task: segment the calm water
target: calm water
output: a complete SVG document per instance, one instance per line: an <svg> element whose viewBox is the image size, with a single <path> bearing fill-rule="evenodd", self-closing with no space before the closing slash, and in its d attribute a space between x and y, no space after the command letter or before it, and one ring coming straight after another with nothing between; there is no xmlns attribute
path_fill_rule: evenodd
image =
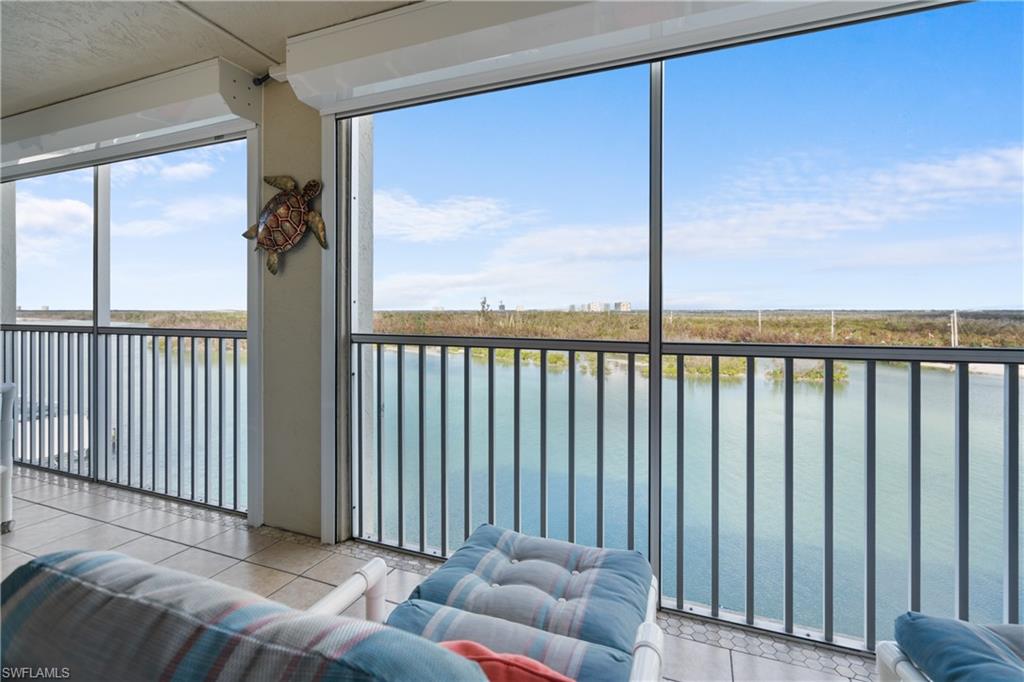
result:
<svg viewBox="0 0 1024 682"><path fill-rule="evenodd" d="M688 376L684 383L684 490L676 490L676 380L664 380L663 483L663 590L675 598L676 504L684 504L685 600L707 604L710 597L710 382ZM1002 465L1002 376L971 374L970 431L971 465L970 491L971 615L977 621L1001 621L1003 520ZM907 585L907 510L908 374L906 366L877 365L878 432L877 481L877 625L880 638L889 635L893 618L905 609ZM837 632L859 637L863 629L864 483L864 366L849 362L849 379L835 390L835 583ZM922 370L923 610L937 614L953 614L953 375L944 369ZM812 628L822 627L823 385L796 381L794 392L795 470L795 623ZM783 524L783 384L766 376L772 361L758 361L756 385L755 609L760 617L782 618ZM745 380L723 380L720 389L720 591L722 608L742 611L745 598ZM616 364L605 377L605 545L627 546L627 371ZM596 377L576 368L576 541L594 543L596 512ZM549 535L565 538L567 531L568 374L565 370L548 372L548 493ZM521 378L522 529L527 533L539 533L539 366L523 364ZM513 367L495 364L495 440L497 524L513 525ZM463 536L463 370L463 355L452 355L448 364L448 458L449 544L457 547ZM440 545L440 356L426 354L424 437L428 545ZM418 354L411 350L405 354L403 514L406 544L418 544ZM471 362L471 527L487 521L487 362ZM384 535L397 541L397 352L384 352ZM635 386L636 536L638 550L647 551L647 380L637 371ZM364 492L367 509L374 509L373 490Z"/></svg>

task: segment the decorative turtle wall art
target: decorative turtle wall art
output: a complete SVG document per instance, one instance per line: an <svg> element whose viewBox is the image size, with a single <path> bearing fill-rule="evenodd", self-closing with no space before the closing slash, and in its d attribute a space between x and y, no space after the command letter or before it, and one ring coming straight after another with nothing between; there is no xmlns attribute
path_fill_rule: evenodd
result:
<svg viewBox="0 0 1024 682"><path fill-rule="evenodd" d="M305 234L307 226L311 227L322 248L327 249L325 224L320 214L311 208L312 202L322 191L322 182L312 179L298 192L296 180L289 176L266 176L263 181L281 191L268 201L261 212L257 223L244 232L243 236L248 239L256 239L257 250L262 249L267 252L267 269L277 275L281 254L295 246Z"/></svg>

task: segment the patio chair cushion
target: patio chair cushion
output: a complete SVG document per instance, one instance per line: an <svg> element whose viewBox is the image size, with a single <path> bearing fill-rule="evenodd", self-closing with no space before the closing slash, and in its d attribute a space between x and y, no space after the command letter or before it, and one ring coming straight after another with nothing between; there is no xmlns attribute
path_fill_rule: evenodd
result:
<svg viewBox="0 0 1024 682"><path fill-rule="evenodd" d="M652 576L651 566L639 552L594 548L562 541L535 537L485 524L478 528L462 546L436 571L412 592L410 597L531 626L545 631L611 647L631 655L637 628L644 619Z"/></svg>
<svg viewBox="0 0 1024 682"><path fill-rule="evenodd" d="M144 680L153 679L180 680L211 679L234 680L341 679L408 680L413 670L418 680L485 680L480 666L426 640L380 624L346 617L309 614L220 583L136 560L114 552L68 551L42 556L17 569L2 583L2 666L38 669L68 668L76 679Z"/></svg>
<svg viewBox="0 0 1024 682"><path fill-rule="evenodd" d="M929 679L953 682L981 681L990 682L1019 682L1024 679L1024 625L980 625L950 618L935 617L908 611L895 620L895 635L900 648Z"/></svg>
<svg viewBox="0 0 1024 682"><path fill-rule="evenodd" d="M410 599L397 607L388 620L388 624L436 642L467 639L481 644L495 652L517 654L526 656L569 678L590 681L614 680L619 682L629 678L632 656L616 649L540 630L536 628L495 617L473 613L417 599Z"/></svg>

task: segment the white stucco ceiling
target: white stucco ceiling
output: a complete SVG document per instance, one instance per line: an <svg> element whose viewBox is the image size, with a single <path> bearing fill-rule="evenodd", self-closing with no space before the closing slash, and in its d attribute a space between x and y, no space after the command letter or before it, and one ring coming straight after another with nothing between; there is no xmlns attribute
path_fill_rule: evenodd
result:
<svg viewBox="0 0 1024 682"><path fill-rule="evenodd" d="M392 1L322 2L295 1L291 2L218 1L210 2L88 2L78 1L36 2L5 0L0 4L0 113L7 116L220 56L260 75L272 64L285 61L285 44L288 37L357 19L409 3Z"/></svg>

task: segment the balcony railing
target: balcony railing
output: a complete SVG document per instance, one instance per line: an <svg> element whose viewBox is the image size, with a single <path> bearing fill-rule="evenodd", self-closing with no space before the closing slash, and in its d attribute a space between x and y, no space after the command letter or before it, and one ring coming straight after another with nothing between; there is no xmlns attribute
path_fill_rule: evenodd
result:
<svg viewBox="0 0 1024 682"><path fill-rule="evenodd" d="M236 511L246 511L246 389L245 332L143 328L5 324L0 335L3 381L17 384L14 460L20 463Z"/></svg>
<svg viewBox="0 0 1024 682"><path fill-rule="evenodd" d="M649 347L647 343L357 334L353 336L352 419L354 533L363 540L444 557L483 521L571 541L651 552L648 538L659 543L662 606L870 651L879 637L889 637L892 617L907 609L1010 622L1020 622L1019 463L1020 403L1020 350L663 343L660 439L649 439ZM660 461L660 514L650 513L648 463ZM660 532L648 534L648 522L660 523Z"/></svg>

